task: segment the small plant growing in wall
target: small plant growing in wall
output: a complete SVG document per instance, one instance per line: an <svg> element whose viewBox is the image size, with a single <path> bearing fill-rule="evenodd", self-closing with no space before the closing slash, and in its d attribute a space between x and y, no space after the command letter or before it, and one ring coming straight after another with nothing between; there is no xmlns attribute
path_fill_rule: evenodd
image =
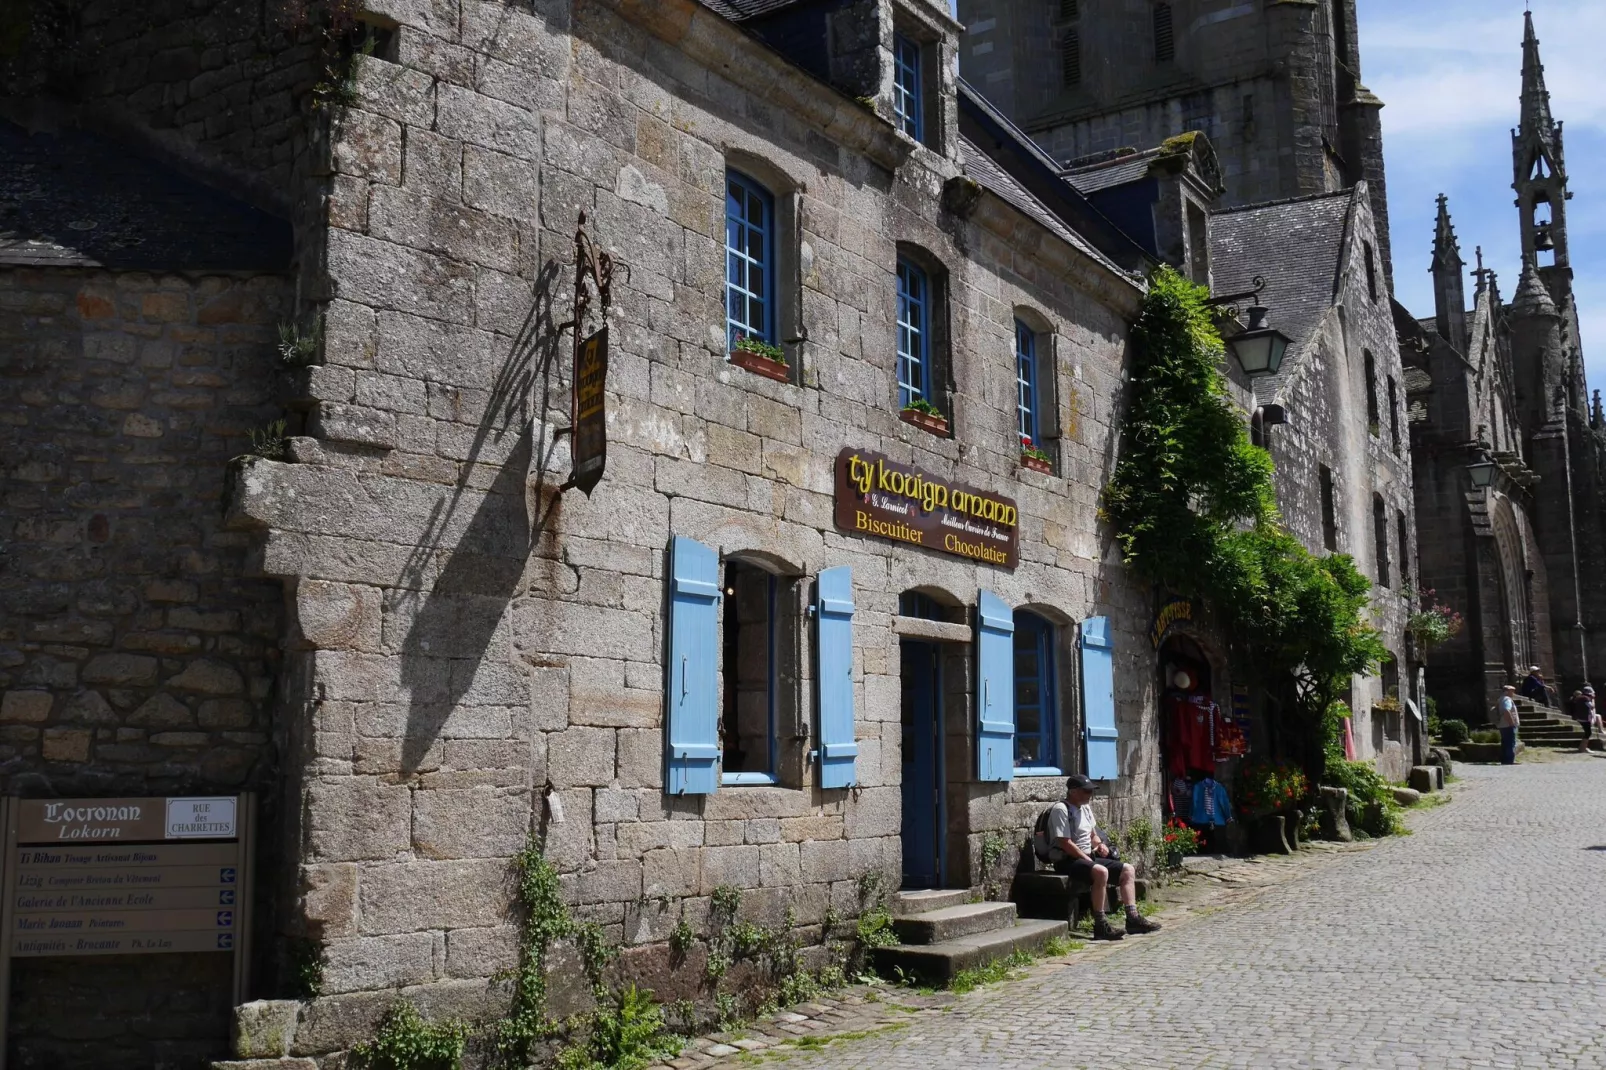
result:
<svg viewBox="0 0 1606 1070"><path fill-rule="evenodd" d="M278 331L279 339L277 350L281 361L286 367L296 368L308 366L316 360L322 344L323 330L322 316L317 316L306 329L293 322L279 324Z"/></svg>
<svg viewBox="0 0 1606 1070"><path fill-rule="evenodd" d="M384 1013L375 1039L354 1045L349 1064L361 1070L459 1070L469 1030L465 1024L456 1020L434 1023L426 1022L412 1003L401 1000Z"/></svg>
<svg viewBox="0 0 1606 1070"><path fill-rule="evenodd" d="M287 453L286 423L285 419L278 419L258 429L252 429L249 433L251 445L250 454L264 459L275 460L282 459Z"/></svg>

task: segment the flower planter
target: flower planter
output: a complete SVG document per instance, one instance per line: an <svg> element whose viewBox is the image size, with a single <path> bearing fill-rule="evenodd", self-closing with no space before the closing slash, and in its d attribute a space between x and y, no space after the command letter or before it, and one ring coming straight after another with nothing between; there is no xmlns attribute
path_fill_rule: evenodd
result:
<svg viewBox="0 0 1606 1070"><path fill-rule="evenodd" d="M1026 454L1021 454L1020 463L1022 467L1045 474L1053 475L1052 462Z"/></svg>
<svg viewBox="0 0 1606 1070"><path fill-rule="evenodd" d="M899 413L901 419L930 433L942 437L947 437L949 433L949 424L947 419L915 410L905 409Z"/></svg>
<svg viewBox="0 0 1606 1070"><path fill-rule="evenodd" d="M742 350L732 350L729 354L730 362L758 375L780 382L790 382L790 370L787 364L762 355Z"/></svg>

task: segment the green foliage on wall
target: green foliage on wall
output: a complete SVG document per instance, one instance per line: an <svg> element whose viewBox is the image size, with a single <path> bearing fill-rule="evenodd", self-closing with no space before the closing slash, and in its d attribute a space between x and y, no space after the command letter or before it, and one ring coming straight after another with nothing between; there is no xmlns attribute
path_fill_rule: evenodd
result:
<svg viewBox="0 0 1606 1070"><path fill-rule="evenodd" d="M1285 529L1276 510L1271 455L1250 443L1244 415L1230 399L1222 373L1223 343L1212 321L1207 292L1166 267L1156 272L1132 333L1136 348L1132 395L1123 433L1122 455L1104 495L1103 516L1111 525L1128 567L1141 579L1204 603L1233 647L1234 660L1296 713L1307 738L1302 762L1319 775L1329 727L1325 714L1353 673L1369 672L1386 652L1366 616L1370 584L1347 555L1315 556Z"/></svg>

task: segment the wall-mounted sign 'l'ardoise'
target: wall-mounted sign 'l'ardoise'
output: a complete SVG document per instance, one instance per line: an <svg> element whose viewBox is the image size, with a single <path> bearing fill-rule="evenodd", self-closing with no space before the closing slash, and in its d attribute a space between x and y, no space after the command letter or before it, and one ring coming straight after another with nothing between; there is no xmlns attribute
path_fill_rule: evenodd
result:
<svg viewBox="0 0 1606 1070"><path fill-rule="evenodd" d="M608 367L608 327L605 325L580 343L575 372L571 484L589 495L601 479L606 467L607 438L606 417L606 379Z"/></svg>
<svg viewBox="0 0 1606 1070"><path fill-rule="evenodd" d="M1012 569L1017 568L1019 557L1019 511L1014 500L943 480L878 455L847 448L838 455L835 477L835 521L840 530L906 543Z"/></svg>

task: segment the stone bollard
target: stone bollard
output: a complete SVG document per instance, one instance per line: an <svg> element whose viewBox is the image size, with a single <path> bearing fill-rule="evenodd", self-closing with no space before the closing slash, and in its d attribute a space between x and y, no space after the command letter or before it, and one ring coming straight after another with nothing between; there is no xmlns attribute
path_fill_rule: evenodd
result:
<svg viewBox="0 0 1606 1070"><path fill-rule="evenodd" d="M1435 765L1414 766L1410 771L1408 778L1409 787L1423 794L1427 794L1442 788L1442 769Z"/></svg>
<svg viewBox="0 0 1606 1070"><path fill-rule="evenodd" d="M1393 787L1391 791L1395 802L1402 807L1415 806L1421 800L1421 793L1411 788Z"/></svg>
<svg viewBox="0 0 1606 1070"><path fill-rule="evenodd" d="M1352 842L1353 836L1346 817L1347 797L1347 789L1327 786L1319 786L1318 797L1322 807L1320 816L1323 838L1344 842Z"/></svg>

